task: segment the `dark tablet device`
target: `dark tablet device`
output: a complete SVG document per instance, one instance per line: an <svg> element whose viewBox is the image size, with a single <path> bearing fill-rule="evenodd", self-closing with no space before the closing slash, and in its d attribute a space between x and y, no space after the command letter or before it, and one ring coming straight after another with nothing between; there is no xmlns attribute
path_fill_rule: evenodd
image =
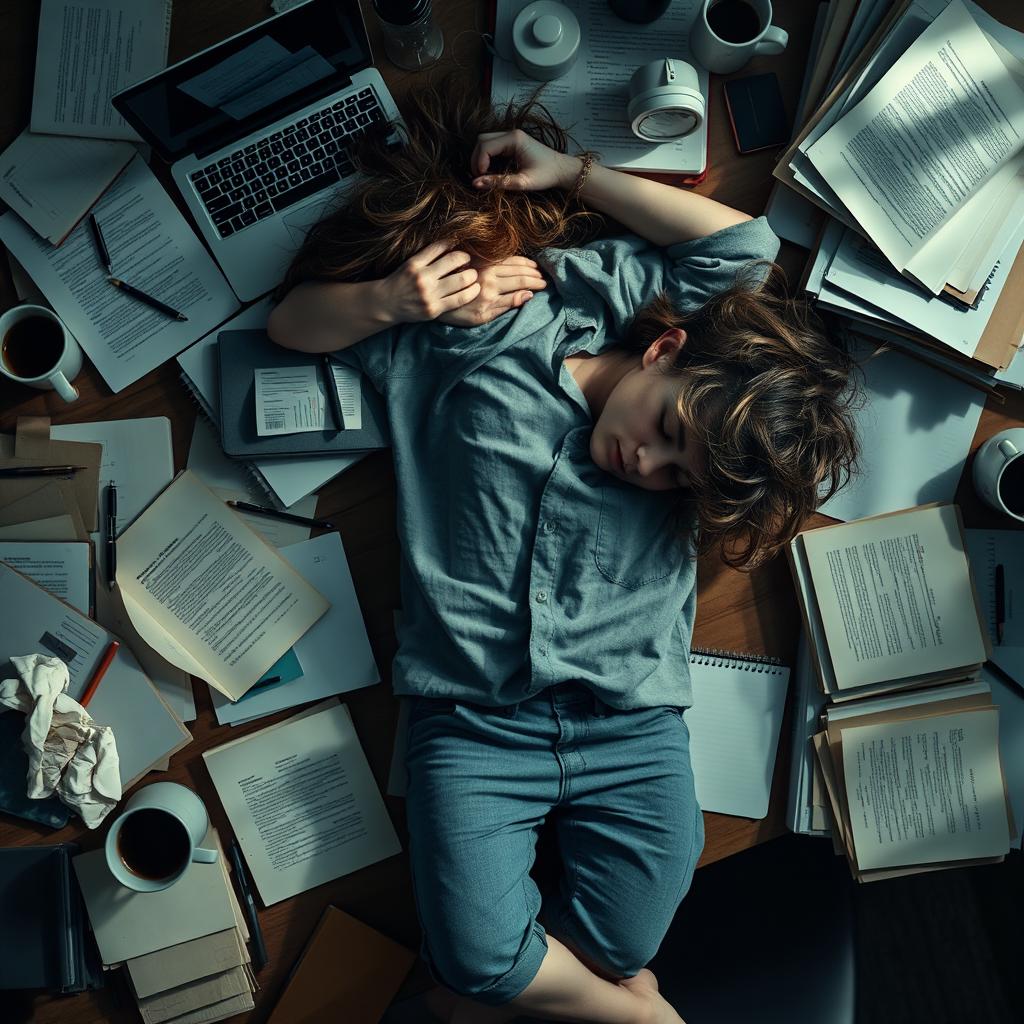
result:
<svg viewBox="0 0 1024 1024"><path fill-rule="evenodd" d="M738 151L744 153L785 145L790 139L790 128L777 77L774 73L766 73L729 80L724 85L725 101Z"/></svg>

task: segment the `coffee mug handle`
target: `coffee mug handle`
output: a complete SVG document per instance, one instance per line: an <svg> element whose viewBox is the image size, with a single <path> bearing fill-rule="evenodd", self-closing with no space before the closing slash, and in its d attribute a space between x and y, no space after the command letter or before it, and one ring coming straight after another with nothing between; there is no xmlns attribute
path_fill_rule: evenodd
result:
<svg viewBox="0 0 1024 1024"><path fill-rule="evenodd" d="M68 380L63 372L57 371L51 375L48 379L62 399L67 403L75 402L79 397L79 392Z"/></svg>
<svg viewBox="0 0 1024 1024"><path fill-rule="evenodd" d="M999 442L998 447L1001 454L1008 460L1018 455L1020 451L1009 439L1005 439Z"/></svg>
<svg viewBox="0 0 1024 1024"><path fill-rule="evenodd" d="M202 863L215 863L220 855L216 849L197 848L193 849L192 861Z"/></svg>
<svg viewBox="0 0 1024 1024"><path fill-rule="evenodd" d="M774 55L781 54L785 49L788 43L788 32L776 26L769 26L755 48L754 53L760 55Z"/></svg>

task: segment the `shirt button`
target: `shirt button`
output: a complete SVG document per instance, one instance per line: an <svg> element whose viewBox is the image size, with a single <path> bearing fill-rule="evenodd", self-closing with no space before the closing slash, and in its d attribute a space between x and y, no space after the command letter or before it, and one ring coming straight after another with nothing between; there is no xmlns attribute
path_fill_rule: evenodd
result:
<svg viewBox="0 0 1024 1024"><path fill-rule="evenodd" d="M545 520L542 526L543 532L550 534L556 531L556 522L552 520Z"/></svg>
<svg viewBox="0 0 1024 1024"><path fill-rule="evenodd" d="M542 604L546 602L548 598L547 592L543 590L536 591L535 598L536 602Z"/></svg>

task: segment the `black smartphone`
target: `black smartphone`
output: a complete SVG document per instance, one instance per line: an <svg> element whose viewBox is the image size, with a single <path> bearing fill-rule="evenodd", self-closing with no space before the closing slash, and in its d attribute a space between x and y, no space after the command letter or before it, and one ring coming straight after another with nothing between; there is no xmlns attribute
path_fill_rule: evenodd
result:
<svg viewBox="0 0 1024 1024"><path fill-rule="evenodd" d="M728 80L724 85L725 101L738 151L743 154L774 147L780 147L788 142L790 137L790 128L777 76L773 73L765 73Z"/></svg>

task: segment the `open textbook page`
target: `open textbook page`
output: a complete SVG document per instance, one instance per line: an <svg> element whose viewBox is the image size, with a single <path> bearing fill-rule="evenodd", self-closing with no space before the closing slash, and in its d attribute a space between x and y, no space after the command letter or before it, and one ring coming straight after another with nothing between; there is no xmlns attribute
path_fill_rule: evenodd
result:
<svg viewBox="0 0 1024 1024"><path fill-rule="evenodd" d="M115 275L185 314L187 321L177 321L109 284L87 222L80 222L58 249L35 234L13 212L0 216L0 239L35 282L114 392L118 392L170 358L231 315L239 307L236 298L211 257L141 157L135 157L93 209L105 237Z"/></svg>
<svg viewBox="0 0 1024 1024"><path fill-rule="evenodd" d="M868 95L807 150L807 156L862 227L897 269L902 270L958 209L1024 145L1024 67L1002 47L996 48L960 0L954 0L921 34Z"/></svg>
<svg viewBox="0 0 1024 1024"><path fill-rule="evenodd" d="M843 767L857 867L862 871L899 866L1004 856L1009 850L1007 799L1000 762L998 709L991 708L919 719L842 728Z"/></svg>
<svg viewBox="0 0 1024 1024"><path fill-rule="evenodd" d="M172 0L41 0L31 121L32 132L110 139L138 140L138 135L115 110L110 101L114 94L158 72L166 65Z"/></svg>
<svg viewBox="0 0 1024 1024"><path fill-rule="evenodd" d="M956 506L941 504L810 531L801 535L817 608L820 613L837 687L843 689L949 671L985 662L986 649L967 561Z"/></svg>
<svg viewBox="0 0 1024 1024"><path fill-rule="evenodd" d="M564 0L580 22L581 37L579 53L575 66L556 80L546 83L539 99L560 125L569 131L578 146L598 152L604 164L623 169L696 175L704 172L707 159L707 136L706 123L684 139L656 145L633 136L627 117L628 83L635 69L665 56L690 61L689 32L702 5L696 0L676 0L663 15L650 24L629 23L617 17L609 8L606 0ZM537 90L539 82L521 73L512 56L511 30L514 20L530 0L504 0L497 4L491 95L496 107L510 100L525 101ZM703 97L708 98L708 71L694 63Z"/></svg>
<svg viewBox="0 0 1024 1024"><path fill-rule="evenodd" d="M329 604L279 554L250 529L192 473L185 470L119 538L117 579L126 609L139 635L167 661L201 678L235 701L324 614Z"/></svg>

